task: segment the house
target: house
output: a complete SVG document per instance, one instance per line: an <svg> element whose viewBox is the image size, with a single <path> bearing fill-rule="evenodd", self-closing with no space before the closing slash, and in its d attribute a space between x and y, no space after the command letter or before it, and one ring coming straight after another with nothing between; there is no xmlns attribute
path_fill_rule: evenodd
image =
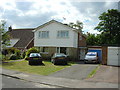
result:
<svg viewBox="0 0 120 90"><path fill-rule="evenodd" d="M39 48L40 52L44 52L48 54L50 56L51 56L55 53L64 53L68 55L69 55L72 60L77 60L79 59L81 50L86 49L86 40L85 36L83 36L81 32L75 29L70 27L67 25L57 21L53 20L50 21L40 26L35 29L34 30L34 46L38 48Z"/></svg>
<svg viewBox="0 0 120 90"><path fill-rule="evenodd" d="M10 44L12 44L8 47L14 47L21 50L25 50L30 48L34 46L34 31L33 33L34 28L24 29L15 29L9 28L9 31L8 32L10 36Z"/></svg>

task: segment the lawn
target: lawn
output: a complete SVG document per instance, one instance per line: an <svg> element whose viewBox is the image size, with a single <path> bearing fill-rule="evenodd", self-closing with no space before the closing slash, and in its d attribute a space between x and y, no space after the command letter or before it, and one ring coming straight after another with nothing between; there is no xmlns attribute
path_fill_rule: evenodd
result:
<svg viewBox="0 0 120 90"><path fill-rule="evenodd" d="M27 73L37 74L42 75L48 75L55 72L63 69L69 67L75 63L70 62L70 63L67 64L69 65L55 65L53 64L49 61L43 61L44 65L34 66L32 66L28 65L28 61L24 60L24 61L13 62L5 63L2 64L2 67L8 69L19 71Z"/></svg>

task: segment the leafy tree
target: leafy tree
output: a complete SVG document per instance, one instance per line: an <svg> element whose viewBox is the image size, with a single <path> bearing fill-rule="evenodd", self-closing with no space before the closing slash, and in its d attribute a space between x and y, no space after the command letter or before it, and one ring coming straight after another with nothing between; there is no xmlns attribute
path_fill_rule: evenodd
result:
<svg viewBox="0 0 120 90"><path fill-rule="evenodd" d="M86 37L87 35L87 37L86 41L87 45L97 45L97 39L95 34L87 33Z"/></svg>
<svg viewBox="0 0 120 90"><path fill-rule="evenodd" d="M71 22L68 24L69 26L78 30L82 32L83 27L83 23L77 20L76 23Z"/></svg>
<svg viewBox="0 0 120 90"><path fill-rule="evenodd" d="M120 44L120 39L119 41L120 37L120 12L119 11L115 9L110 9L112 10L108 10L107 12L102 13L99 17L100 22L99 23L97 27L95 27L95 29L101 32L102 32L101 35L101 41L102 39L101 44L109 44L107 45L112 44Z"/></svg>
<svg viewBox="0 0 120 90"><path fill-rule="evenodd" d="M2 48L4 48L9 45L10 45L10 37L7 32L6 27L7 29L6 24L7 23L3 20L1 20L0 23L0 32L1 36L0 34L1 38L1 42Z"/></svg>

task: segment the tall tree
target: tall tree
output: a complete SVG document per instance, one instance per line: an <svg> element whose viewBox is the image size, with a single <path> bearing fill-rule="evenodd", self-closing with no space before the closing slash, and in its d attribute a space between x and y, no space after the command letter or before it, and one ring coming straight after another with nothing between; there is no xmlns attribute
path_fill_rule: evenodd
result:
<svg viewBox="0 0 120 90"><path fill-rule="evenodd" d="M70 22L68 25L73 28L77 29L77 30L82 32L83 27L83 23L77 20L76 23Z"/></svg>
<svg viewBox="0 0 120 90"><path fill-rule="evenodd" d="M10 45L10 36L8 34L6 28L7 30L6 23L4 20L1 20L0 23L0 32L1 36L0 34L1 38L0 37L1 41L2 48L4 48L9 45Z"/></svg>
<svg viewBox="0 0 120 90"><path fill-rule="evenodd" d="M100 34L97 35L93 34L87 32L86 37L87 37L86 41L87 45L101 45L101 41Z"/></svg>
<svg viewBox="0 0 120 90"><path fill-rule="evenodd" d="M101 35L102 39L103 39L104 36L104 40L102 41L106 41L101 43L108 44L108 45L111 44L120 44L120 39L119 41L120 37L120 12L119 11L115 9L110 9L112 10L108 10L107 12L102 13L99 17L100 22L99 23L97 27L95 27L95 29L103 33Z"/></svg>

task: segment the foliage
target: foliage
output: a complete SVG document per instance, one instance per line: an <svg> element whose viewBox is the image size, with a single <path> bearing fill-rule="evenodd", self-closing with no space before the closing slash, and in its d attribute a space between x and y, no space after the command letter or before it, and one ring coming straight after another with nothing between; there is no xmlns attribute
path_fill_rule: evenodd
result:
<svg viewBox="0 0 120 90"><path fill-rule="evenodd" d="M13 54L10 56L10 60L16 60L20 58L16 56L18 55Z"/></svg>
<svg viewBox="0 0 120 90"><path fill-rule="evenodd" d="M6 48L5 47L10 45L10 36L9 36L7 31L6 28L7 30L6 26L6 22L3 20L1 20L0 23L0 33L1 35L0 36L2 36L2 38L1 42L2 48Z"/></svg>
<svg viewBox="0 0 120 90"><path fill-rule="evenodd" d="M10 55L3 55L2 53L2 61L5 61L10 59Z"/></svg>
<svg viewBox="0 0 120 90"><path fill-rule="evenodd" d="M86 37L87 35L87 37L86 41L87 45L101 45L101 35L99 33L98 35L87 33Z"/></svg>
<svg viewBox="0 0 120 90"><path fill-rule="evenodd" d="M77 20L76 23L71 22L68 24L69 26L78 30L82 32L83 27L83 23Z"/></svg>
<svg viewBox="0 0 120 90"><path fill-rule="evenodd" d="M26 54L26 52L25 50L22 54L22 58L25 58Z"/></svg>
<svg viewBox="0 0 120 90"><path fill-rule="evenodd" d="M28 50L26 53L25 59L29 57L30 53L39 53L38 49L37 49L34 47L33 47L29 49Z"/></svg>
<svg viewBox="0 0 120 90"><path fill-rule="evenodd" d="M3 60L7 59L7 60L11 58L11 55L14 55L12 54L16 55L17 58L15 59L21 59L21 54L20 50L13 47L11 48L9 48L3 49L2 53L5 57L6 56L10 58L4 58Z"/></svg>
<svg viewBox="0 0 120 90"><path fill-rule="evenodd" d="M120 44L120 39L119 41L120 37L120 12L119 11L115 9L110 9L112 10L108 10L107 12L102 13L99 17L100 22L99 23L97 27L95 27L95 29L101 32L102 32L101 35L101 41L102 39L101 43L104 44L109 44L107 45L112 44Z"/></svg>

